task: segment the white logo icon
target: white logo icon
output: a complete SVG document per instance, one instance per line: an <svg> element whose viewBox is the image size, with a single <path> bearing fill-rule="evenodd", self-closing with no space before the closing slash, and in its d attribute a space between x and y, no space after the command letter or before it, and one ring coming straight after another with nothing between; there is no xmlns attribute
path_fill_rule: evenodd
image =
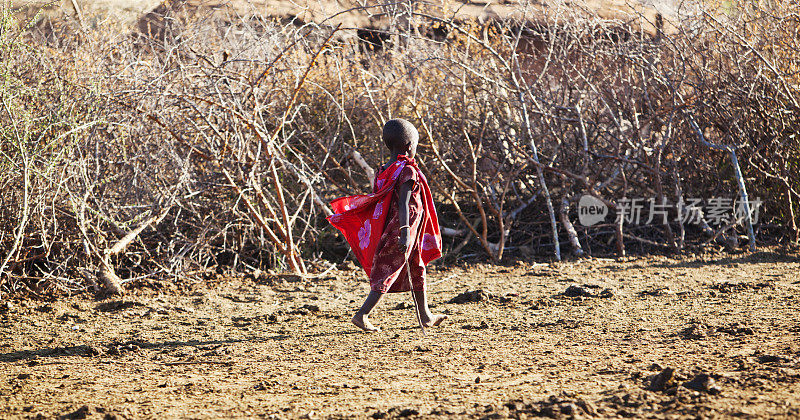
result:
<svg viewBox="0 0 800 420"><path fill-rule="evenodd" d="M590 195L583 195L580 199L578 209L580 223L585 226L592 226L605 220L605 218L608 213L608 207L602 201L595 197Z"/></svg>

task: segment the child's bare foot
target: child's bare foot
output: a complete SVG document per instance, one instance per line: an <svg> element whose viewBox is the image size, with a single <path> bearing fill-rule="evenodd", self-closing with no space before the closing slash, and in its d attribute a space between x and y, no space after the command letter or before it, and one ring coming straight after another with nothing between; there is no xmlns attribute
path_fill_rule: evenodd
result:
<svg viewBox="0 0 800 420"><path fill-rule="evenodd" d="M428 317L423 317L422 322L425 327L435 327L440 325L444 320L448 319L448 316L443 314L439 314L435 315L431 315Z"/></svg>
<svg viewBox="0 0 800 420"><path fill-rule="evenodd" d="M357 313L351 320L352 323L360 328L366 332L379 332L380 328L376 327L369 321L367 316L359 313Z"/></svg>

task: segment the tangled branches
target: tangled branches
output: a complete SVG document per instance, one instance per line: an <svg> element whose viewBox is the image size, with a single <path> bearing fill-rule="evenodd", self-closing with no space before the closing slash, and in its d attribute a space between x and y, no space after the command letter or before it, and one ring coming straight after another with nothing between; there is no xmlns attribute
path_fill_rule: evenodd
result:
<svg viewBox="0 0 800 420"><path fill-rule="evenodd" d="M784 4L765 9L690 10L670 25L634 13L627 22L556 7L546 12L521 6L515 17L485 24L459 19L445 11L407 6L380 11L387 26L367 43L358 41L355 28L281 22L259 16L245 17L172 10L159 17L157 31L118 34L104 29L75 31L74 23L20 28L6 15L2 35L3 97L0 190L0 285L5 292L26 288L41 294L96 288L95 279L153 285L152 279L172 277L178 282L216 271L269 268L307 275L309 263L346 257L346 246L324 222L330 198L369 191L376 167L388 157L376 137L383 122L398 115L412 120L422 132L421 166L434 189L450 255L481 254L494 260L541 255L561 259L563 243L577 255L627 252L632 247L674 250L717 243L738 246L738 232L753 224L748 243L758 237L799 239L795 208L800 199L799 160L797 5ZM765 202L756 224L751 210L718 220L692 198L737 198L746 190ZM583 224L578 212L588 196L620 217ZM630 203L650 199L643 224L632 221Z"/></svg>

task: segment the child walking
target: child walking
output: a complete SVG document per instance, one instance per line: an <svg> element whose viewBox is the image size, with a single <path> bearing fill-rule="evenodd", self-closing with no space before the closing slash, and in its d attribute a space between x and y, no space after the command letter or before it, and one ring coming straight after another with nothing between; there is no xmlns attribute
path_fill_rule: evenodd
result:
<svg viewBox="0 0 800 420"><path fill-rule="evenodd" d="M373 194L338 198L331 203L335 214L328 217L329 222L342 232L368 276L371 290L364 303L352 319L353 324L367 332L381 331L369 321L368 316L386 293L412 291L420 323L425 326L438 326L448 316L432 314L428 306L425 280L427 264L441 256L441 234L431 193L427 181L414 160L419 137L417 130L411 123L403 119L392 119L383 126L382 139L391 153L391 160L381 167L375 179Z"/></svg>

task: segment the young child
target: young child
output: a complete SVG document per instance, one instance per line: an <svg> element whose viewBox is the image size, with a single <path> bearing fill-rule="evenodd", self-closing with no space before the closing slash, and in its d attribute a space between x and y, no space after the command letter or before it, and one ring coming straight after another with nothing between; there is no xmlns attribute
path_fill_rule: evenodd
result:
<svg viewBox="0 0 800 420"><path fill-rule="evenodd" d="M335 214L327 218L331 224L343 233L354 253L369 277L371 290L364 303L351 320L355 325L367 332L381 331L369 321L368 316L386 293L412 291L420 322L425 326L437 326L448 316L432 314L428 308L425 281L425 265L441 256L441 235L431 193L427 181L414 160L419 137L417 130L411 123L403 119L392 119L385 124L382 134L383 141L391 153L392 159L381 167L375 180L373 194L339 198L331 203ZM411 266L410 280L407 266Z"/></svg>

